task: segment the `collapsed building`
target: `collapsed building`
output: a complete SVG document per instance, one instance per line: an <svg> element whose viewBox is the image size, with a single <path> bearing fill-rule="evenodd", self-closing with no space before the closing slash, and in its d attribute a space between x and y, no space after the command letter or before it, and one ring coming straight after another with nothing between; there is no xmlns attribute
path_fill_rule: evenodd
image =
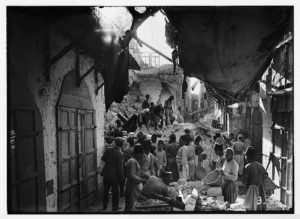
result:
<svg viewBox="0 0 300 219"><path fill-rule="evenodd" d="M219 121L224 131L232 131L235 123L240 124L239 129L250 130L249 135L252 143L261 154L260 161L269 166L268 171L280 188L277 197L292 209L293 203L293 88L293 7L147 7L144 13L135 12L134 7L127 7L128 12L132 18L130 24L121 35L113 35L109 44L105 44L102 39L106 33L93 7L8 7L7 12L8 23L7 28L8 44L7 49L8 73L8 208L10 212L77 212L86 208L98 199L101 192L102 178L100 172L101 164L100 160L104 147L105 112L116 103L126 102L125 94L132 92L142 96L153 91L152 85L160 88L150 95L155 99L163 101L170 93L176 98L174 109L183 104L181 93L186 91L186 77L194 77L200 79L205 85L206 92L219 104L222 111ZM168 74L170 65L153 70L142 69L130 53L129 44L132 38L136 38L135 31L146 19L161 9L168 20L166 27L167 43L178 52L179 64L182 72L174 75ZM232 112L227 106L246 101L237 111ZM238 118L237 112L244 117L243 122L235 122L233 117ZM178 84L184 85L178 90ZM183 78L177 76L183 73Z"/></svg>

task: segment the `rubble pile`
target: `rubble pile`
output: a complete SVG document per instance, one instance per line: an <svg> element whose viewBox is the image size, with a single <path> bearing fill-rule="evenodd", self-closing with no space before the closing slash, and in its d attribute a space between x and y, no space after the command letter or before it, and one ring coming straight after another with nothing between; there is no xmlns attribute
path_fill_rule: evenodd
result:
<svg viewBox="0 0 300 219"><path fill-rule="evenodd" d="M130 88L129 92L128 94L124 96L123 101L120 103L113 102L106 114L105 119L105 129L107 130L109 125L113 124L114 125L117 118L117 113L121 113L124 117L130 118L132 115L140 113L142 110L142 101L143 101L141 92L136 84L133 84Z"/></svg>

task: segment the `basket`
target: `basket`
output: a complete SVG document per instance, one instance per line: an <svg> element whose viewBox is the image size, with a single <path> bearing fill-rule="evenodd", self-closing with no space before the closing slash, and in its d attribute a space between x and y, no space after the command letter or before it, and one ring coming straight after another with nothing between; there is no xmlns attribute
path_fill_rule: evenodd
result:
<svg viewBox="0 0 300 219"><path fill-rule="evenodd" d="M278 188L280 188L270 179L271 178L267 176L264 180L263 184L264 186L264 188L266 195L270 195L273 194L275 189Z"/></svg>
<svg viewBox="0 0 300 219"><path fill-rule="evenodd" d="M203 180L206 185L213 186L221 186L222 184L222 177L217 171L213 171L211 172L207 175L206 176Z"/></svg>

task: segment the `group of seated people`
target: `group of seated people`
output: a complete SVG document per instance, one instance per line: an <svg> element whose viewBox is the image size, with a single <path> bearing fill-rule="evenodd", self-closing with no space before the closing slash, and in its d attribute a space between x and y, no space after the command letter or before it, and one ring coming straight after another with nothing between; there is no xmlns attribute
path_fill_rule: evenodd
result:
<svg viewBox="0 0 300 219"><path fill-rule="evenodd" d="M248 151L248 163L254 162L255 151L253 147L246 148L242 134L239 134L237 141L232 140L230 144L225 145L228 139L224 139L218 131L214 137L214 152L210 157L203 144L201 136L195 138L191 135L190 130L186 129L184 135L180 136L178 143L175 134L171 134L167 143L155 135L144 134L141 130L137 135L132 132L121 137L106 136L106 140L105 151L102 158L105 164L102 171L103 179L103 208L106 209L108 204L108 198L110 187L112 190L112 211L119 210L119 197L125 196L125 211L132 211L133 205L140 193L143 186L151 175L163 178L165 172L169 172L172 176L172 181L177 181L178 179L191 180L199 180L204 177L210 172L214 170L223 175L224 183L222 187L222 192L225 200L233 204L236 200L238 191L238 187L236 182L239 176L245 185L249 187L252 185L258 186L252 188L251 193L246 197L253 197L250 195L260 189L262 179L267 173L261 165L257 162L252 165L245 166L244 154ZM250 198L249 204L254 201ZM199 171L203 174L198 175ZM260 192L257 196L261 196Z"/></svg>

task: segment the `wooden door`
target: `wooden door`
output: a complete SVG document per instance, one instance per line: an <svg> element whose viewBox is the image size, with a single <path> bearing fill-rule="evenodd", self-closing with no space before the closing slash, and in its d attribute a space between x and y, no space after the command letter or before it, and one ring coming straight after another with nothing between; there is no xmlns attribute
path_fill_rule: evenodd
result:
<svg viewBox="0 0 300 219"><path fill-rule="evenodd" d="M97 176L96 171L96 153L95 140L95 136L94 113L92 110L78 110L78 116L77 114L78 122L78 132L79 142L78 147L80 159L79 171L80 181L80 208L84 209L96 201Z"/></svg>
<svg viewBox="0 0 300 219"><path fill-rule="evenodd" d="M9 83L9 116L8 131L9 131L8 140L8 213L20 213L29 212L33 213L38 212L46 212L45 173L44 157L42 120L39 112L29 91L24 85L25 83L16 75L12 73Z"/></svg>
<svg viewBox="0 0 300 219"><path fill-rule="evenodd" d="M95 125L95 119L94 112L88 89L85 83L78 87L76 81L75 73L71 72L65 79L63 84L61 96L59 102L57 114L58 122L58 156L59 174L58 178L59 184L59 211L70 212L79 212L85 209L96 201L97 185L96 162Z"/></svg>
<svg viewBox="0 0 300 219"><path fill-rule="evenodd" d="M276 184L280 186L280 189L275 192L276 197L281 201L286 204L288 208L293 207L293 187L294 177L293 164L294 160L293 153L294 144L293 139L293 97L291 93L287 93L279 95L273 95L271 104L273 125L272 135L273 153L279 158L280 164L280 170L278 174L276 167L272 163L272 178Z"/></svg>
<svg viewBox="0 0 300 219"><path fill-rule="evenodd" d="M290 120L291 116L290 113L286 112L274 112L273 115L273 121L274 123L283 127L287 129L285 130L284 130L273 128L272 133L273 150L272 152L279 158L280 162L280 167L279 174L274 164L272 164L272 178L276 184L280 186L280 190L275 194L283 203L287 203L285 199L287 194L288 187L287 189L289 179L287 179L287 170L291 169L290 168L290 167L287 168L288 163L287 162L289 156L288 155L288 148L290 133L289 135L290 130L289 127L291 122Z"/></svg>
<svg viewBox="0 0 300 219"><path fill-rule="evenodd" d="M58 143L59 177L59 211L63 211L74 212L79 211L79 178L78 165L79 160L78 153L78 149L77 114L76 110L71 108L63 107L59 107L58 116Z"/></svg>

